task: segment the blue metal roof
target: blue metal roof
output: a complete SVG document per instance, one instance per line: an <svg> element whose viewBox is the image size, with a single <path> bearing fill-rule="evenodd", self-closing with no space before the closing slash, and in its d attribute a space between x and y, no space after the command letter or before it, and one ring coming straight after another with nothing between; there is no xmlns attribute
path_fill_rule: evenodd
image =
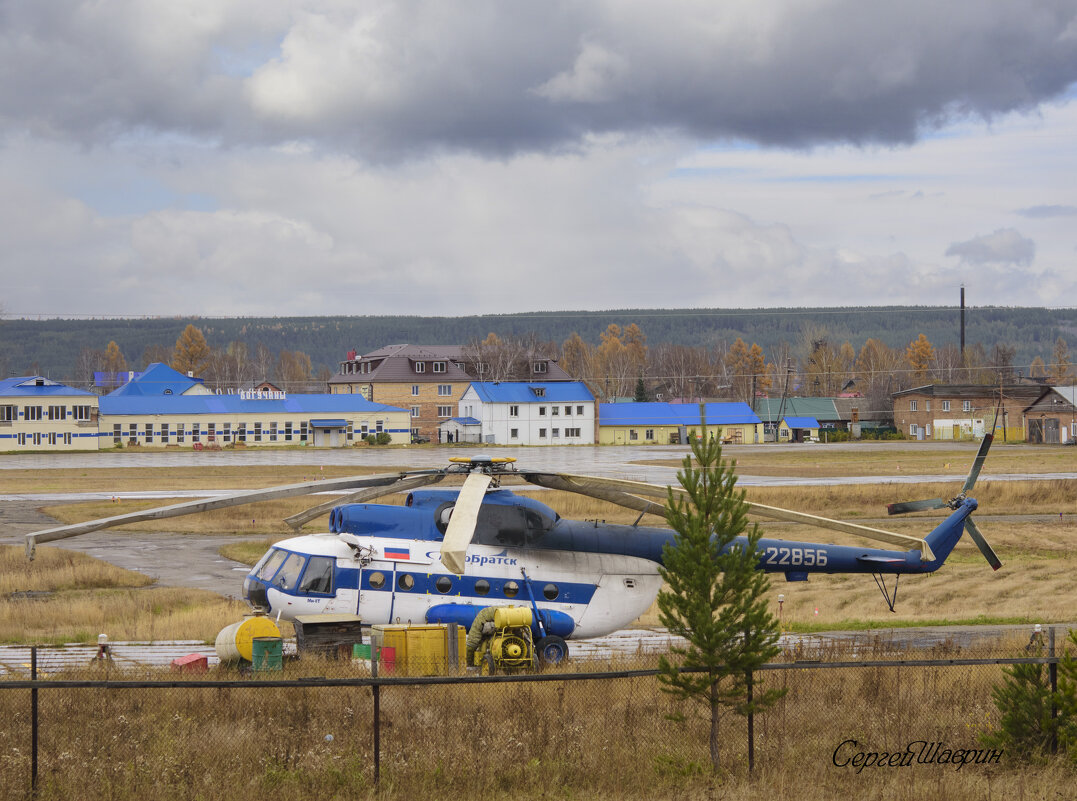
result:
<svg viewBox="0 0 1077 801"><path fill-rule="evenodd" d="M472 386L482 402L524 403L593 402L594 398L584 382L472 382ZM534 391L541 390L541 395Z"/></svg>
<svg viewBox="0 0 1077 801"><path fill-rule="evenodd" d="M602 403L599 407L600 425L631 425L638 426L657 425L696 426L701 425L699 404L675 404L660 402L640 403ZM734 425L757 424L762 422L745 402L707 403L705 409L707 425Z"/></svg>
<svg viewBox="0 0 1077 801"><path fill-rule="evenodd" d="M819 428L820 426L817 420L812 417L787 417L783 418L786 425L792 429L804 429Z"/></svg>
<svg viewBox="0 0 1077 801"><path fill-rule="evenodd" d="M10 378L0 381L0 396L21 396L25 397L42 396L89 396L94 397L94 393L65 385L40 376L24 376Z"/></svg>
<svg viewBox="0 0 1077 801"><path fill-rule="evenodd" d="M316 428L332 428L345 427L347 424L347 420L343 418L333 418L329 419L311 419L310 422L311 427Z"/></svg>
<svg viewBox="0 0 1077 801"><path fill-rule="evenodd" d="M477 419L473 417L454 417L450 420L462 425L481 425L481 422Z"/></svg>
<svg viewBox="0 0 1077 801"><path fill-rule="evenodd" d="M145 371L127 383L113 391L109 396L148 396L181 395L193 387L202 383L202 379L194 379L184 375L166 364L158 362L149 365Z"/></svg>
<svg viewBox="0 0 1077 801"><path fill-rule="evenodd" d="M301 394L291 395L283 399L244 399L238 395L117 396L113 393L100 399L100 414L105 415L202 414L232 414L299 413L323 415L345 413L410 412L404 409L371 402L358 395L338 394Z"/></svg>

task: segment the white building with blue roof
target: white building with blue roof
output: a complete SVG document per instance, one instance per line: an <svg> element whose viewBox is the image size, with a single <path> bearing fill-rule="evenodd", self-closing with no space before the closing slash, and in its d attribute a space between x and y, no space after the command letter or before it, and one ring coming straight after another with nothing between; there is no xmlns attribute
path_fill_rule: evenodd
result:
<svg viewBox="0 0 1077 801"><path fill-rule="evenodd" d="M96 450L98 446L98 397L90 392L65 385L41 376L11 377L0 382L0 451L83 450Z"/></svg>
<svg viewBox="0 0 1077 801"><path fill-rule="evenodd" d="M311 445L329 447L351 445L370 434L389 433L392 443L407 444L410 440L410 410L367 401L360 395L290 394L280 391L242 391L231 394L214 394L197 379L188 377L161 363L151 365L142 375L100 400L100 447L118 446L195 447Z"/></svg>
<svg viewBox="0 0 1077 801"><path fill-rule="evenodd" d="M596 408L594 396L583 381L559 381L554 382L472 382L458 403L460 418L473 418L479 421L481 443L501 445L542 445L595 444Z"/></svg>

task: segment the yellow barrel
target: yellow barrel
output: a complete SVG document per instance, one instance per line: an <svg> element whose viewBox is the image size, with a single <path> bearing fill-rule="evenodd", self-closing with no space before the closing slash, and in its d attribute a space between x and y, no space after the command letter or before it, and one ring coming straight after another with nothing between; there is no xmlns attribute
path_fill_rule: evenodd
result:
<svg viewBox="0 0 1077 801"><path fill-rule="evenodd" d="M234 662L242 659L249 662L253 661L253 638L258 637L267 637L280 638L281 634L273 620L265 616L250 616L239 622L229 625L220 631L215 641L216 654L222 663Z"/></svg>
<svg viewBox="0 0 1077 801"><path fill-rule="evenodd" d="M529 627L532 622L532 612L530 608L526 607L497 607L494 614L494 623L497 628L516 627Z"/></svg>

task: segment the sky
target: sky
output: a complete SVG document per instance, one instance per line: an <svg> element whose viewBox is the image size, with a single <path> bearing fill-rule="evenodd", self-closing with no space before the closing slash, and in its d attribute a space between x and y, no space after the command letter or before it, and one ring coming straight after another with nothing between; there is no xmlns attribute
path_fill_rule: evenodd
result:
<svg viewBox="0 0 1077 801"><path fill-rule="evenodd" d="M0 312L7 316L420 314L451 315L578 309L956 304L963 283L969 304L1070 307L1077 299L1077 0L663 0L363 0L110 0L0 0Z"/></svg>

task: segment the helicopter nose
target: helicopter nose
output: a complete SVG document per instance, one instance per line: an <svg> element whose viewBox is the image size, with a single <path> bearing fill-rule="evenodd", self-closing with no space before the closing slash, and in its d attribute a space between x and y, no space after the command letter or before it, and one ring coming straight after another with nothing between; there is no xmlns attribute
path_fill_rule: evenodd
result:
<svg viewBox="0 0 1077 801"><path fill-rule="evenodd" d="M269 610L270 606L265 586L259 581L251 580L249 586L246 596L248 601L253 607L262 609Z"/></svg>

